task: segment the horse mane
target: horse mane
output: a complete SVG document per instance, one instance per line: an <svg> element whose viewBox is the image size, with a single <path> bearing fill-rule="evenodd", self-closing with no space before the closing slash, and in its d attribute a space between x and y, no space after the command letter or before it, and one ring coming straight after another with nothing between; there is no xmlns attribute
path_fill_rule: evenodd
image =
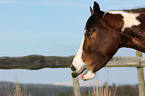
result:
<svg viewBox="0 0 145 96"><path fill-rule="evenodd" d="M136 9L124 10L123 11L134 13L145 13L145 8L138 8Z"/></svg>

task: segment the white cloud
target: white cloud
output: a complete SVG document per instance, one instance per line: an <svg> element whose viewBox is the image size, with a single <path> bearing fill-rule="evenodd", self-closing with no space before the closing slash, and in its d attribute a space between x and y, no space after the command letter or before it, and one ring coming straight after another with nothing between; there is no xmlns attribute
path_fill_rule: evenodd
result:
<svg viewBox="0 0 145 96"><path fill-rule="evenodd" d="M93 87L98 86L96 87L104 85L96 79L88 81L81 81L83 80L79 81L80 86L83 87ZM52 85L60 86L64 86L71 87L73 86L73 83L71 82L62 82L60 83L52 83Z"/></svg>

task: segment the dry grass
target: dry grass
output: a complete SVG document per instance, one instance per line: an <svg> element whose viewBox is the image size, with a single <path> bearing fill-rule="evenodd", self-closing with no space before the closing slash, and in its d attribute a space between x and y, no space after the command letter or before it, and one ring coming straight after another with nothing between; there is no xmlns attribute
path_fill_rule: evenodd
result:
<svg viewBox="0 0 145 96"><path fill-rule="evenodd" d="M19 83L16 81L14 83L14 87L10 87L9 83L5 83L5 88L7 88L3 90L3 95L6 96L31 96L29 92L29 95L26 89L27 88L23 86L22 88Z"/></svg>
<svg viewBox="0 0 145 96"><path fill-rule="evenodd" d="M15 85L14 95L13 96L30 96L30 92L29 95L27 95L27 92L26 87L23 87L24 91L23 89L23 93L22 94L22 90L18 82L17 81L14 83Z"/></svg>
<svg viewBox="0 0 145 96"><path fill-rule="evenodd" d="M17 82L13 83L15 84L14 96L22 96L21 89L18 83Z"/></svg>
<svg viewBox="0 0 145 96"><path fill-rule="evenodd" d="M93 91L89 91L88 94L89 92L89 96L112 96L111 93L111 89L109 89L109 87L107 83L105 85L99 86L98 87L98 83L93 89ZM117 95L116 94L116 91L114 91L113 96ZM116 89L115 88L115 90L116 90Z"/></svg>

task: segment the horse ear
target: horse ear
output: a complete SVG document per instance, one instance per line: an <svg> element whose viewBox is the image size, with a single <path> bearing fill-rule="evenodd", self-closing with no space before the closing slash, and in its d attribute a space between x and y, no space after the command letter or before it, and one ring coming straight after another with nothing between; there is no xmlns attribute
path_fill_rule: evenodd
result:
<svg viewBox="0 0 145 96"><path fill-rule="evenodd" d="M100 11L100 7L98 3L94 1L94 4L93 9L95 13L99 13Z"/></svg>
<svg viewBox="0 0 145 96"><path fill-rule="evenodd" d="M91 15L95 14L94 13L93 9L90 7L90 8Z"/></svg>
<svg viewBox="0 0 145 96"><path fill-rule="evenodd" d="M104 12L100 10L100 7L98 3L94 1L94 6L93 7L94 13L98 16L96 17L101 18L104 14Z"/></svg>

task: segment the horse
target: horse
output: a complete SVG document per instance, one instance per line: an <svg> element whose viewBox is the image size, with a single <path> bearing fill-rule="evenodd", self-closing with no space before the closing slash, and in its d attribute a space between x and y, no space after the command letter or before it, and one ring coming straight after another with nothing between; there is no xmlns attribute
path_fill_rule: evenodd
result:
<svg viewBox="0 0 145 96"><path fill-rule="evenodd" d="M123 47L132 48L142 52L145 52L145 8L136 9L128 10L110 11L106 11L108 12L101 11L99 4L96 2L94 2L93 10L90 6L91 15L87 21L85 26L84 35L79 49L76 55L73 60L71 67L71 74L73 78L75 78L79 75L82 80L89 80L94 78L95 76L95 72L97 71L106 65L109 60L113 57L118 50L118 49ZM82 71L87 70L84 72Z"/></svg>

